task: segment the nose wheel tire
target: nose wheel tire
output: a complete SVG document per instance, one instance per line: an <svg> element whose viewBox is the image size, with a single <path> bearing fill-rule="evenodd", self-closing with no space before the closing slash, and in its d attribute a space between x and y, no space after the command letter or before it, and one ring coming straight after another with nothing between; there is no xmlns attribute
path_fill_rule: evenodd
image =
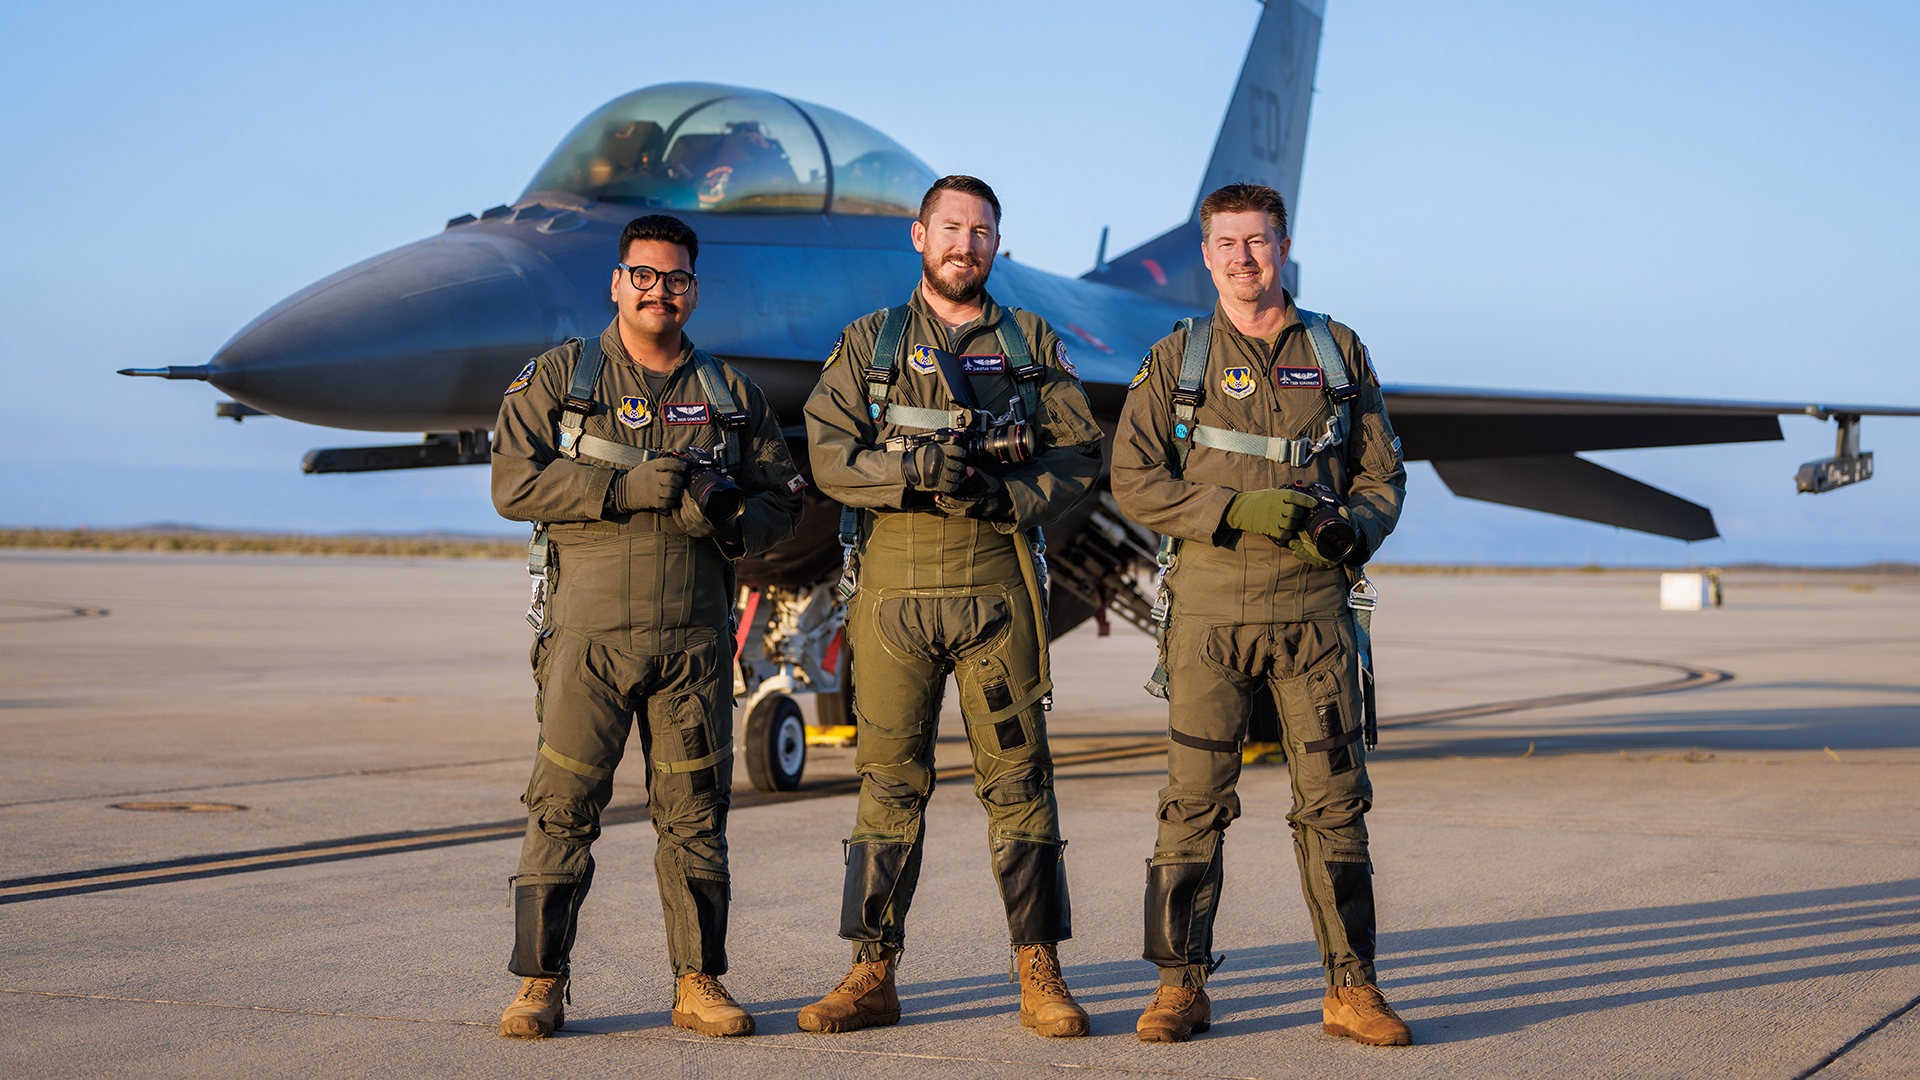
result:
<svg viewBox="0 0 1920 1080"><path fill-rule="evenodd" d="M775 694L756 704L748 715L745 731L745 759L749 778L754 788L763 791L793 791L799 787L807 755L805 722L800 707L792 698L782 694Z"/></svg>

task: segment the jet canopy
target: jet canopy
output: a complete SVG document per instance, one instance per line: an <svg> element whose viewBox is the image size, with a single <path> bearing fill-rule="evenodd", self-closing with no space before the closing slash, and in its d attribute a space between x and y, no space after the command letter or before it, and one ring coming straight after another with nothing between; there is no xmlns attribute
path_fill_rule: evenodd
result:
<svg viewBox="0 0 1920 1080"><path fill-rule="evenodd" d="M676 210L745 213L834 213L912 217L936 175L919 159L879 131L835 110L750 89L703 83L671 83L639 90L608 103L582 121L542 166L527 190L566 192L594 200Z"/></svg>

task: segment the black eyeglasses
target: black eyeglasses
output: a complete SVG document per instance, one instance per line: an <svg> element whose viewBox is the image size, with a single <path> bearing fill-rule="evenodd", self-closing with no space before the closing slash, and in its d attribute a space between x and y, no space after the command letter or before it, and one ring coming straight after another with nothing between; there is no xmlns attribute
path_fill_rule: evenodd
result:
<svg viewBox="0 0 1920 1080"><path fill-rule="evenodd" d="M663 273L651 267L640 265L630 266L624 263L616 263L617 267L628 272L632 285L636 291L644 292L652 288L659 281L668 295L683 295L689 291L696 279L694 274L676 270Z"/></svg>

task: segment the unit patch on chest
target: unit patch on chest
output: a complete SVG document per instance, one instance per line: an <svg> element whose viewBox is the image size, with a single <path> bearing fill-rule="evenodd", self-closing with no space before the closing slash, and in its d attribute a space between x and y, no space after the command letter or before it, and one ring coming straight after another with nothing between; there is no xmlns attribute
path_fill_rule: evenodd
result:
<svg viewBox="0 0 1920 1080"><path fill-rule="evenodd" d="M909 357L909 365L913 370L922 374L932 374L938 370L937 350L930 346L924 345L917 345L912 348Z"/></svg>
<svg viewBox="0 0 1920 1080"><path fill-rule="evenodd" d="M1244 399L1253 393L1256 385L1251 376L1250 367L1231 367L1224 370L1221 385L1224 392L1230 397L1237 399Z"/></svg>
<svg viewBox="0 0 1920 1080"><path fill-rule="evenodd" d="M621 423L633 429L643 428L653 421L653 413L645 398L638 396L623 396L617 415Z"/></svg>
<svg viewBox="0 0 1920 1080"><path fill-rule="evenodd" d="M709 404L704 403L681 403L664 405L663 410L666 423L670 425L704 424L709 422L710 415Z"/></svg>
<svg viewBox="0 0 1920 1080"><path fill-rule="evenodd" d="M1317 367L1277 367L1273 368L1273 379L1277 389L1322 389L1324 385L1323 371Z"/></svg>
<svg viewBox="0 0 1920 1080"><path fill-rule="evenodd" d="M1005 373L1006 369L1006 360L1004 355L963 355L959 357L963 372L968 375Z"/></svg>

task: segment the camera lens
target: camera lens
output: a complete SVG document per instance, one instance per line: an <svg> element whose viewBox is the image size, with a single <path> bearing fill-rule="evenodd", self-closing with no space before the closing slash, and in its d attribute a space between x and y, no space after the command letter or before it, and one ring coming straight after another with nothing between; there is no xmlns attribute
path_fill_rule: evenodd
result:
<svg viewBox="0 0 1920 1080"><path fill-rule="evenodd" d="M980 443L980 451L983 456L1005 465L1020 465L1032 460L1037 450L1032 426L1024 422L1012 422L995 427L983 433Z"/></svg>
<svg viewBox="0 0 1920 1080"><path fill-rule="evenodd" d="M1340 516L1337 509L1322 504L1309 517L1304 530L1321 556L1330 561L1341 562L1353 551L1357 541L1357 533L1348 520Z"/></svg>
<svg viewBox="0 0 1920 1080"><path fill-rule="evenodd" d="M721 471L710 468L696 468L688 471L686 497L692 498L704 517L713 525L726 525L741 513L744 502L744 494L741 488Z"/></svg>

